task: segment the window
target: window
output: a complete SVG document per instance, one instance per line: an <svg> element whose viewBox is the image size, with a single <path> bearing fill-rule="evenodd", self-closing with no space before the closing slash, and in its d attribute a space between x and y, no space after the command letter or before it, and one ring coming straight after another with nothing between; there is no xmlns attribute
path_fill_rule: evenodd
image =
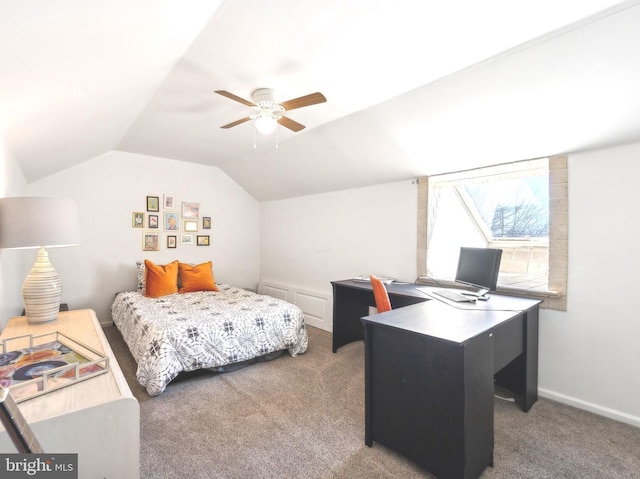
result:
<svg viewBox="0 0 640 479"><path fill-rule="evenodd" d="M542 298L548 307L566 309L567 244L568 232L567 216L566 157L553 157L493 166L479 169L424 178L419 181L418 256L418 272L423 281L435 280L441 283L453 281L460 247L465 246L498 248L503 250L498 290Z"/></svg>
<svg viewBox="0 0 640 479"><path fill-rule="evenodd" d="M548 239L549 229L548 169L544 169L539 175L525 178L502 179L498 176L494 181L477 184L472 182L463 184L458 187L461 200L466 202L469 209L474 211L483 228L488 232L489 240L495 242L508 239Z"/></svg>

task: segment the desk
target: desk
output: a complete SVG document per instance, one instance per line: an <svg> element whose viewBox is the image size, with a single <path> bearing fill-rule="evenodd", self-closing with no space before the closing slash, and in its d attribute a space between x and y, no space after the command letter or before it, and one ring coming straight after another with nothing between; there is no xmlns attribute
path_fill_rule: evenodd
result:
<svg viewBox="0 0 640 479"><path fill-rule="evenodd" d="M537 399L538 301L492 294L490 301L474 303L453 303L432 295L433 288L418 288L414 285L391 285L388 290L394 309L386 313L362 317L362 335L365 340L365 443L370 447L374 440L404 455L440 478L476 478L493 460L493 400L494 382L513 391L520 407L527 412ZM370 285L346 281L334 282L334 349L354 339L353 326L337 325L335 321L359 321L347 312L361 311L373 302Z"/></svg>
<svg viewBox="0 0 640 479"><path fill-rule="evenodd" d="M332 282L333 290L333 352L335 353L338 348L356 340L364 340L364 335L361 318L369 314L369 306L375 306L375 301L370 283L358 282L350 280ZM393 283L386 286L393 309L429 300L430 296L416 289L416 284L401 284Z"/></svg>

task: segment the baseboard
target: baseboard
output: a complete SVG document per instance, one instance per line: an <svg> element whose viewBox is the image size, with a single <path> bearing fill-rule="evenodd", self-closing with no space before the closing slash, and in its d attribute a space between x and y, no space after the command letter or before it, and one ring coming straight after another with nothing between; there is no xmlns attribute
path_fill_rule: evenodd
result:
<svg viewBox="0 0 640 479"><path fill-rule="evenodd" d="M623 412L585 401L569 396L545 389L539 389L538 392L539 396L578 408L584 410L624 423L640 428L640 417L631 415Z"/></svg>
<svg viewBox="0 0 640 479"><path fill-rule="evenodd" d="M306 324L331 332L332 330L332 297L322 293L313 292L286 285L266 281L258 283L258 293L264 294L284 300L296 305L304 312Z"/></svg>

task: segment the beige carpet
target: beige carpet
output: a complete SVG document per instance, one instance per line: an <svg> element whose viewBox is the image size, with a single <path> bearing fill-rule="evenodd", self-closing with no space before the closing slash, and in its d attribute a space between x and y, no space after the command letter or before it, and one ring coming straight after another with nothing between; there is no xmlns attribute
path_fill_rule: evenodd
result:
<svg viewBox="0 0 640 479"><path fill-rule="evenodd" d="M141 408L141 478L240 478L317 479L428 478L432 476L399 455L376 443L370 448L364 445L364 401L363 342L356 342L339 349L337 354L331 353L331 333L309 327L309 350L295 359L286 354L272 362L256 364L227 374L201 373L171 384L162 395L152 398L135 382L135 364L116 328L108 327L105 332ZM640 429L540 398L528 413L523 413L515 404L496 399L494 467L487 468L481 477L489 479L546 478L640 478Z"/></svg>

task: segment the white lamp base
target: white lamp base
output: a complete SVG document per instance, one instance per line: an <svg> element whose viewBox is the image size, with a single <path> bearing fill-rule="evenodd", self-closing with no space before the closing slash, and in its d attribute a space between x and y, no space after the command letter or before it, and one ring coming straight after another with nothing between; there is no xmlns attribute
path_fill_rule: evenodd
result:
<svg viewBox="0 0 640 479"><path fill-rule="evenodd" d="M23 297L27 319L29 323L40 323L52 321L57 319L62 296L62 283L60 278L50 261L46 249L42 246L38 252L36 262L24 281L22 289Z"/></svg>

